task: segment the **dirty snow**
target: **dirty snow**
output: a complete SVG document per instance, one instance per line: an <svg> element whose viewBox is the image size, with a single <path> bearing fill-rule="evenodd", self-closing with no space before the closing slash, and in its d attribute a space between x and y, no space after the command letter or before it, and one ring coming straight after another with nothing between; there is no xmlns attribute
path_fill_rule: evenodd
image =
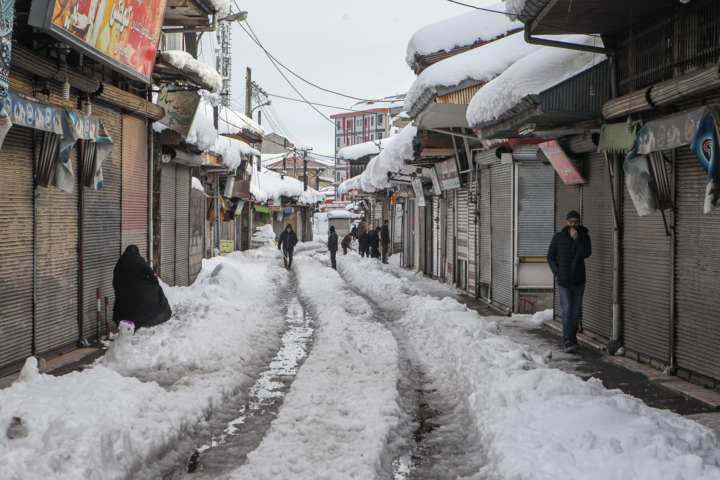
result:
<svg viewBox="0 0 720 480"><path fill-rule="evenodd" d="M405 102L405 111L411 111L414 105L423 93L430 88L458 86L461 82L470 80L481 83L488 82L503 72L511 65L520 59L542 47L526 43L522 33L517 33L488 44L449 58L430 66L421 73L409 89Z"/></svg>
<svg viewBox="0 0 720 480"><path fill-rule="evenodd" d="M223 85L223 77L211 66L196 59L189 53L181 50L168 50L160 52L160 55L174 67L180 69L184 69L198 74L203 82L212 88L212 92L221 92Z"/></svg>
<svg viewBox="0 0 720 480"><path fill-rule="evenodd" d="M538 94L555 85L598 64L606 59L606 55L549 47L543 47L538 50L522 58L508 68L501 74L478 91L469 104L467 111L467 121L472 126L497 119L507 111L515 106L526 96ZM582 35L574 35L559 39L565 42L603 47L601 38Z"/></svg>
<svg viewBox="0 0 720 480"><path fill-rule="evenodd" d="M469 46L479 40L484 41L490 41L507 33L512 30L520 28L519 24L513 22L504 14L478 10L474 10L466 13L442 20L419 29L411 38L406 49L406 63L412 67L416 55L427 55L441 51L449 51L456 47ZM500 3L482 7L490 10L501 12L505 12L505 3Z"/></svg>

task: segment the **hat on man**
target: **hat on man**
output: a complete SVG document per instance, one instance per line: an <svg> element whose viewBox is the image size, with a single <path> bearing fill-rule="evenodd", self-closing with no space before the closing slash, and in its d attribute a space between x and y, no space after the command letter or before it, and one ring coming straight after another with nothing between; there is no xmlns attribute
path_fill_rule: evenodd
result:
<svg viewBox="0 0 720 480"><path fill-rule="evenodd" d="M579 220L581 219L580 215L577 211L573 210L567 214L566 219L567 220L574 218L576 218Z"/></svg>

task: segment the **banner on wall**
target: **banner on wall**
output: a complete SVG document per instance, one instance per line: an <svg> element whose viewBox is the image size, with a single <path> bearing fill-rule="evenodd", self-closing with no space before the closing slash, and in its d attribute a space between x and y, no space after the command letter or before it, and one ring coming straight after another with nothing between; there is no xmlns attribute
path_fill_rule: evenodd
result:
<svg viewBox="0 0 720 480"><path fill-rule="evenodd" d="M157 104L165 109L166 115L159 122L186 137L190 130L201 97L196 92L184 91L169 91L165 86L158 97Z"/></svg>
<svg viewBox="0 0 720 480"><path fill-rule="evenodd" d="M167 0L33 0L28 21L29 25L42 29L61 41L94 59L145 83L150 83Z"/></svg>
<svg viewBox="0 0 720 480"><path fill-rule="evenodd" d="M426 205L425 200L422 183L420 179L416 178L412 180L412 184L415 195L418 202L418 207L425 207Z"/></svg>
<svg viewBox="0 0 720 480"><path fill-rule="evenodd" d="M564 185L577 185L586 183L556 140L549 141L538 144L538 145L548 159L558 175L563 181Z"/></svg>

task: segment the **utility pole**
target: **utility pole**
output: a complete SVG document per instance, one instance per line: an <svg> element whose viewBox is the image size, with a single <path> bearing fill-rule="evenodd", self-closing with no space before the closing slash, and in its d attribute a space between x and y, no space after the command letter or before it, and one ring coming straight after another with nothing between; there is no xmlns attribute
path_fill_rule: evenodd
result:
<svg viewBox="0 0 720 480"><path fill-rule="evenodd" d="M246 75L246 107L245 114L248 118L252 118L252 89L251 68L247 66Z"/></svg>

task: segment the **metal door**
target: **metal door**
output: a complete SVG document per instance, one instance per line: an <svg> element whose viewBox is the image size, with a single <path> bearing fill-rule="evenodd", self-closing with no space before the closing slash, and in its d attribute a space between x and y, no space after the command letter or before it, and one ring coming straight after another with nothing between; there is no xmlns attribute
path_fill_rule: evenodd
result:
<svg viewBox="0 0 720 480"><path fill-rule="evenodd" d="M480 210L479 223L479 282L485 285L485 298L490 298L490 293L489 287L491 283L492 235L491 214L491 193L490 168L482 168L479 172L480 189L479 212Z"/></svg>
<svg viewBox="0 0 720 480"><path fill-rule="evenodd" d="M518 165L518 189L517 224L518 228L517 237L517 257L545 257L554 232L554 182L555 172L552 166L539 163L524 163Z"/></svg>
<svg viewBox="0 0 720 480"><path fill-rule="evenodd" d="M194 282L202 268L203 248L203 240L204 214L205 198L200 190L192 188L190 192L190 210L189 215L190 219L189 262L189 274L188 283L192 284ZM242 218L242 211L241 214L236 216L236 222L239 224Z"/></svg>
<svg viewBox="0 0 720 480"><path fill-rule="evenodd" d="M163 281L171 286L176 286L176 281L175 260L176 254L176 180L177 166L173 163L162 164L160 187L160 204L161 222L160 229L161 233L160 264L160 276Z"/></svg>
<svg viewBox="0 0 720 480"><path fill-rule="evenodd" d="M477 194L477 180L473 175L472 180L468 187L468 205L467 214L468 236L468 263L467 267L468 273L468 278L467 289L470 294L477 298L478 266L477 249L477 236L478 220L475 214L478 199Z"/></svg>
<svg viewBox="0 0 720 480"><path fill-rule="evenodd" d="M424 255L423 270L425 275L433 275L433 235L434 231L433 226L433 197L428 197L426 200L426 207L424 207L424 232L423 236L424 244Z"/></svg>
<svg viewBox="0 0 720 480"><path fill-rule="evenodd" d="M178 165L176 169L175 204L175 281L177 286L189 286L189 252L190 230L190 199L191 179L190 170L187 166Z"/></svg>
<svg viewBox="0 0 720 480"><path fill-rule="evenodd" d="M432 202L432 212L431 216L432 228L432 274L434 278L438 278L440 275L438 264L440 257L439 253L440 249L440 230L439 197L430 197L430 201Z"/></svg>
<svg viewBox="0 0 720 480"><path fill-rule="evenodd" d="M145 120L128 115L123 115L122 142L122 251L130 244L137 245L142 256L148 259L148 167L149 163L148 152L148 138Z"/></svg>
<svg viewBox="0 0 720 480"><path fill-rule="evenodd" d="M491 290L492 300L499 303L505 307L512 309L513 305L513 271L514 267L513 246L513 165L496 163L490 167L491 194L492 249L491 268L492 273Z"/></svg>
<svg viewBox="0 0 720 480"><path fill-rule="evenodd" d="M456 268L457 274L456 283L459 288L466 289L467 285L468 243L469 239L468 224L468 188L461 188L456 191L457 204L456 217L456 233L457 263Z"/></svg>
<svg viewBox="0 0 720 480"><path fill-rule="evenodd" d="M447 209L446 234L445 274L446 282L452 284L454 281L454 270L455 232L455 218L454 191L446 191L445 193Z"/></svg>

